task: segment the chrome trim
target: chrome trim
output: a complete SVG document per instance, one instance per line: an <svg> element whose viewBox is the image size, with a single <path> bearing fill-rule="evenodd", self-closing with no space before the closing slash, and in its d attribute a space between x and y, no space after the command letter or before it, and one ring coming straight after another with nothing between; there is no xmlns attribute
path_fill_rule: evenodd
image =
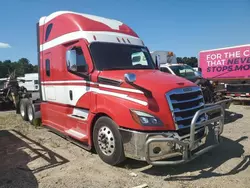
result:
<svg viewBox="0 0 250 188"><path fill-rule="evenodd" d="M85 120L86 122L86 118L81 116L77 116L70 114L66 115L71 118L72 118L79 120L83 120L81 121Z"/></svg>
<svg viewBox="0 0 250 188"><path fill-rule="evenodd" d="M203 126L202 122L203 124L203 121L199 121L197 122L196 123L196 129L197 129ZM183 129L181 128L188 128L191 126L187 126L180 124L179 127L179 128ZM210 120L205 120L208 121ZM201 110L202 110L202 109L201 108Z"/></svg>
<svg viewBox="0 0 250 188"><path fill-rule="evenodd" d="M171 95L174 94L178 94L191 93L199 91L201 91L200 87L196 86L192 86L190 87L178 88L170 91L170 92L167 93ZM184 91L182 90L188 89L188 88L192 90L190 91Z"/></svg>
<svg viewBox="0 0 250 188"><path fill-rule="evenodd" d="M145 161L152 165L169 165L185 163L192 160L215 147L220 143L220 136L223 131L224 123L224 112L223 108L219 105L215 105L201 110L197 111L192 120L189 134L181 136L176 132L168 131L170 132L144 132L122 128L120 126L119 130L122 137L125 156L131 158L138 160ZM203 114L214 111L218 111L222 112L212 119L208 120L197 125L197 119ZM157 154L154 153L153 150L156 146L161 148L161 152ZM183 158L177 161L171 158L175 156ZM210 139L210 135L214 139L212 143L209 143ZM204 143L209 144L204 146Z"/></svg>
<svg viewBox="0 0 250 188"><path fill-rule="evenodd" d="M189 125L188 127L187 125L185 126L179 125L177 122L181 120L177 120L175 116L175 113L188 111L193 110L204 107L205 106L205 102L203 96L202 95L202 91L200 87L196 86L191 86L193 87L189 87L174 89L170 91L165 94L170 110L172 114L173 122L174 120L176 130L184 128L187 128L191 126ZM179 101L175 100L171 100L171 96L175 94L188 94L198 92L199 90L200 94L194 99ZM180 110L179 108L175 108L174 109L173 104L179 104L193 101L197 101L196 100L201 100L198 106L193 106L195 107ZM191 115L190 117L186 117L186 119L191 119Z"/></svg>
<svg viewBox="0 0 250 188"><path fill-rule="evenodd" d="M209 151L217 146L220 142L220 136L223 131L224 123L224 111L221 105L213 105L215 106L208 107L197 111L192 120L192 122L190 128L190 135L189 140L180 140L176 138L171 137L161 138L148 138L145 144L146 146L146 154L145 154L147 162L152 165L173 165L180 164L188 162ZM180 160L168 160L162 161L153 160L150 156L150 144L155 143L167 143L173 143L180 146L182 149L180 150L181 152L180 156L183 158ZM196 122L200 116L201 114L205 114L209 112L216 111L218 110L221 112L220 115L210 120L201 123L199 127L205 127L206 131L205 130L205 135L197 139L195 139L195 130L197 129ZM199 144L203 139L207 139L208 135L211 131L213 135L215 143L204 148L199 149ZM174 153L172 153L165 159L169 159L172 155ZM191 151L195 151L195 153L191 153ZM204 140L203 143L206 143L206 140ZM210 130L207 128L211 127L211 129ZM210 123L214 123L213 125ZM194 150L198 149L198 151Z"/></svg>
<svg viewBox="0 0 250 188"><path fill-rule="evenodd" d="M182 109L181 110L178 108L177 107L174 111L174 113L179 112L183 112L187 111L194 110L203 106L204 106L204 103L200 103L200 104L201 105L190 108Z"/></svg>
<svg viewBox="0 0 250 188"><path fill-rule="evenodd" d="M194 117L192 116L188 116L190 117L183 118L179 116L174 119L177 121L181 121L191 119Z"/></svg>
<svg viewBox="0 0 250 188"><path fill-rule="evenodd" d="M172 104L184 103L191 102L198 100L203 99L203 97L204 96L200 95L198 97L193 99L180 101L172 100L171 99Z"/></svg>
<svg viewBox="0 0 250 188"><path fill-rule="evenodd" d="M190 134L188 134L181 136L176 132L169 131L167 132L144 132L122 128L120 126L119 130L122 137L123 143L124 152L126 157L138 160L145 161L146 161L145 153L146 149L146 147L145 143L146 143L148 139L155 137L170 138L180 140L184 140L188 139L189 136L190 138ZM199 129L195 130L195 134L197 134L204 130L204 128ZM171 153L168 157L173 155ZM180 154L181 153L177 154L180 155Z"/></svg>

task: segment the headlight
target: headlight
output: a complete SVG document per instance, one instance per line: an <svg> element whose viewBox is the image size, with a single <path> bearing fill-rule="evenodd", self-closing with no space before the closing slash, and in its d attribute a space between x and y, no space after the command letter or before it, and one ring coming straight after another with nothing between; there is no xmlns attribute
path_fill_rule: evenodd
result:
<svg viewBox="0 0 250 188"><path fill-rule="evenodd" d="M140 111L134 110L130 110L132 116L135 122L136 122L141 125L146 126L163 126L163 125L162 121L158 118L150 114Z"/></svg>

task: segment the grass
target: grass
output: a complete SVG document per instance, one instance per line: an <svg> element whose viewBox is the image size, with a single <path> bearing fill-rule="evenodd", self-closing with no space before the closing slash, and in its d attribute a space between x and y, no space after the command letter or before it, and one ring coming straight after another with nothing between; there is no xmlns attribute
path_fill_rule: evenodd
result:
<svg viewBox="0 0 250 188"><path fill-rule="evenodd" d="M14 129L21 132L22 134L26 135L35 128L36 129L41 128L41 119L36 119L33 123L34 126L31 126L30 123L23 120L22 119L20 115L15 114L15 112L11 111L13 112L0 112L0 129L11 130L9 129Z"/></svg>
<svg viewBox="0 0 250 188"><path fill-rule="evenodd" d="M38 128L42 126L42 123L40 117L39 119L35 119L33 123L33 125L36 127L34 128Z"/></svg>

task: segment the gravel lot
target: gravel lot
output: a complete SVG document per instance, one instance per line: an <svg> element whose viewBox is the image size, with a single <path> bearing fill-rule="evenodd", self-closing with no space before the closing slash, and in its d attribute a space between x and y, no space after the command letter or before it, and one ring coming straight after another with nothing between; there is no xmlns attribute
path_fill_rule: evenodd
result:
<svg viewBox="0 0 250 188"><path fill-rule="evenodd" d="M146 184L150 187L158 188L167 187L231 187L238 188L250 187L250 170L249 166L250 162L250 106L232 105L226 114L226 122L223 135L223 142L219 147L208 153L187 164L176 166L153 167L145 163L132 160L127 160L123 166L119 167L112 167L102 162L97 155L84 150L76 146L44 128L36 128L21 120L20 116L16 115L13 111L4 112L0 112L0 187L23 187L27 188L32 187L78 187L85 188L90 187L99 188L110 187L108 188L131 187Z"/></svg>

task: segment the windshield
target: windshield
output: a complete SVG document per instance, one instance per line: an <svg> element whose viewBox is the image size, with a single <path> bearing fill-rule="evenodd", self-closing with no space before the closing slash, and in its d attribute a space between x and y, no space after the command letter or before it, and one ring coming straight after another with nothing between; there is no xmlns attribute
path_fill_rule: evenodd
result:
<svg viewBox="0 0 250 188"><path fill-rule="evenodd" d="M119 44L107 43L92 43L90 46L90 50L97 70L112 70L133 69L155 69L152 59L149 52L148 51L145 47L130 45Z"/></svg>
<svg viewBox="0 0 250 188"><path fill-rule="evenodd" d="M187 65L173 65L175 66L171 66L172 71L178 76L180 76L186 78L192 78L196 77L195 70L191 67Z"/></svg>

